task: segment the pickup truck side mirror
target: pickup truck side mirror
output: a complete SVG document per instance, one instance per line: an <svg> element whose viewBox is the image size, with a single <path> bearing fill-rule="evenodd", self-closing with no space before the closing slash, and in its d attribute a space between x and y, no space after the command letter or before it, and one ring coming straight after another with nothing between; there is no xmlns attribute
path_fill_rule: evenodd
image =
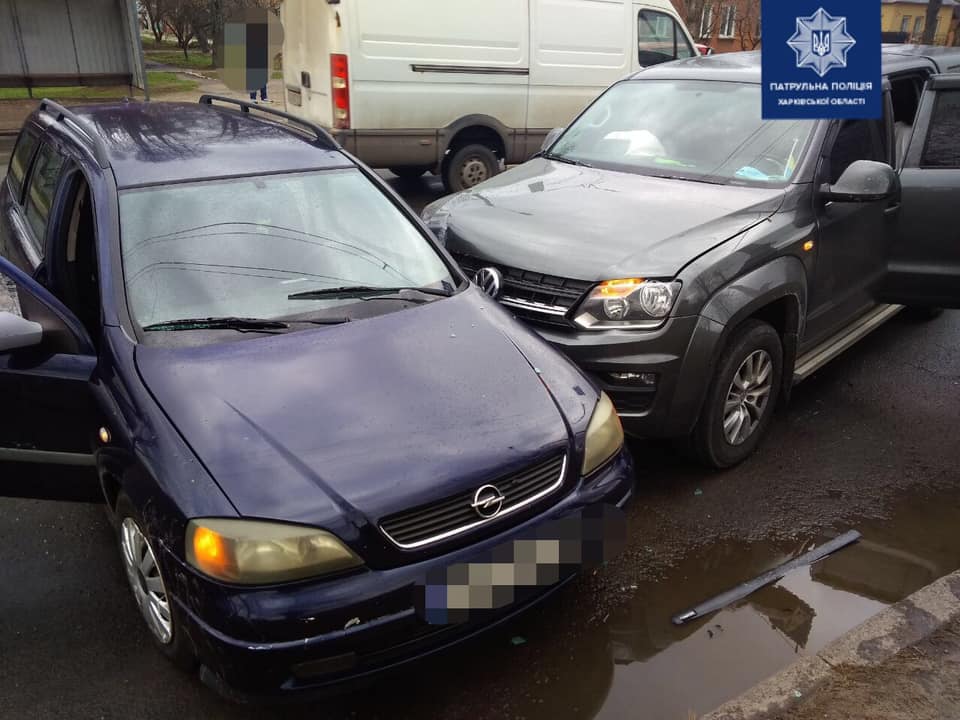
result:
<svg viewBox="0 0 960 720"><path fill-rule="evenodd" d="M566 129L562 127L551 129L547 134L544 139L540 149L541 154L548 150L565 130Z"/></svg>
<svg viewBox="0 0 960 720"><path fill-rule="evenodd" d="M819 191L824 201L843 202L869 202L887 199L893 196L897 191L899 182L898 176L891 166L885 163L865 160L859 160L852 163L843 173L834 185L824 184Z"/></svg>
<svg viewBox="0 0 960 720"><path fill-rule="evenodd" d="M9 312L0 312L0 354L29 347L33 347L40 344L43 337L43 333L41 325Z"/></svg>

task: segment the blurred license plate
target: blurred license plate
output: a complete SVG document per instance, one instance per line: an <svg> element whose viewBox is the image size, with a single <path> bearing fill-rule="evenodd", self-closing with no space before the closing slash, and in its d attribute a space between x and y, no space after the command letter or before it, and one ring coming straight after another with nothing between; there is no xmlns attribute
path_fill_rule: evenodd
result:
<svg viewBox="0 0 960 720"><path fill-rule="evenodd" d="M583 569L594 567L617 555L623 547L625 536L625 516L616 506L602 505L592 507L561 519L541 524L532 530L476 556L469 561L431 571L417 588L416 601L419 614L429 624L443 625L476 620L485 613L491 613L538 594Z"/></svg>

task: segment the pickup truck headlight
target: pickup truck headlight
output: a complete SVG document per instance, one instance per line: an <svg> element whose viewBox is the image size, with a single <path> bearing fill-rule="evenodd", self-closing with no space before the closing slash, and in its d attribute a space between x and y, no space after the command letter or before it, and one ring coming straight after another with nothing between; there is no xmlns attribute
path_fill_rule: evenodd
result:
<svg viewBox="0 0 960 720"><path fill-rule="evenodd" d="M432 203L425 208L421 216L422 220L434 234L437 239L442 246L446 245L449 212L439 206L443 203L445 199Z"/></svg>
<svg viewBox="0 0 960 720"><path fill-rule="evenodd" d="M208 576L225 582L248 585L272 584L322 575L362 565L361 559L332 534L315 528L253 520L207 518L189 520L186 531L186 558L191 565Z"/></svg>
<svg viewBox="0 0 960 720"><path fill-rule="evenodd" d="M601 392L600 398L597 404L587 430L586 434L582 475L587 476L610 459L622 448L624 441L624 435L621 423L613 404L606 393Z"/></svg>
<svg viewBox="0 0 960 720"><path fill-rule="evenodd" d="M592 289L587 297L576 310L574 320L580 326L587 329L653 329L661 326L672 310L681 287L681 283L634 278L603 281Z"/></svg>

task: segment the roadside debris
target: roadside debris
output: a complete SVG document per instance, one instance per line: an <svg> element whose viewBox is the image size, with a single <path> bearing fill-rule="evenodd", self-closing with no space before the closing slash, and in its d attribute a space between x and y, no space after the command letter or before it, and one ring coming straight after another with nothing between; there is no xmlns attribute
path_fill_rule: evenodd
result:
<svg viewBox="0 0 960 720"><path fill-rule="evenodd" d="M813 563L855 542L861 537L859 532L852 530L806 553L730 590L724 592L672 618L672 623L679 626L689 621L723 608L748 596L758 590L779 580L793 570Z"/></svg>

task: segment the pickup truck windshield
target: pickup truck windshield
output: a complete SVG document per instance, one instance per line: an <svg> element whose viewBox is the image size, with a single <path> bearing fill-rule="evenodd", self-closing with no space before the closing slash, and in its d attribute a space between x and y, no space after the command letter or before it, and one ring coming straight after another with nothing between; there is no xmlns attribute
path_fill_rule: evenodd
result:
<svg viewBox="0 0 960 720"><path fill-rule="evenodd" d="M636 80L614 85L591 106L561 137L546 156L560 161L648 175L726 184L781 185L789 181L793 175L814 125L814 121L762 121L761 116L761 89L759 85L731 82L675 80Z"/></svg>
<svg viewBox="0 0 960 720"><path fill-rule="evenodd" d="M364 301L349 294L316 292L329 288L435 288L446 292L421 297L439 300L457 285L446 265L417 229L359 170L349 169L164 185L123 191L120 196L121 243L128 302L139 326L148 327L183 319L204 318L254 318L274 321L313 312L343 315L343 306ZM315 300L303 300L313 292L317 293Z"/></svg>

